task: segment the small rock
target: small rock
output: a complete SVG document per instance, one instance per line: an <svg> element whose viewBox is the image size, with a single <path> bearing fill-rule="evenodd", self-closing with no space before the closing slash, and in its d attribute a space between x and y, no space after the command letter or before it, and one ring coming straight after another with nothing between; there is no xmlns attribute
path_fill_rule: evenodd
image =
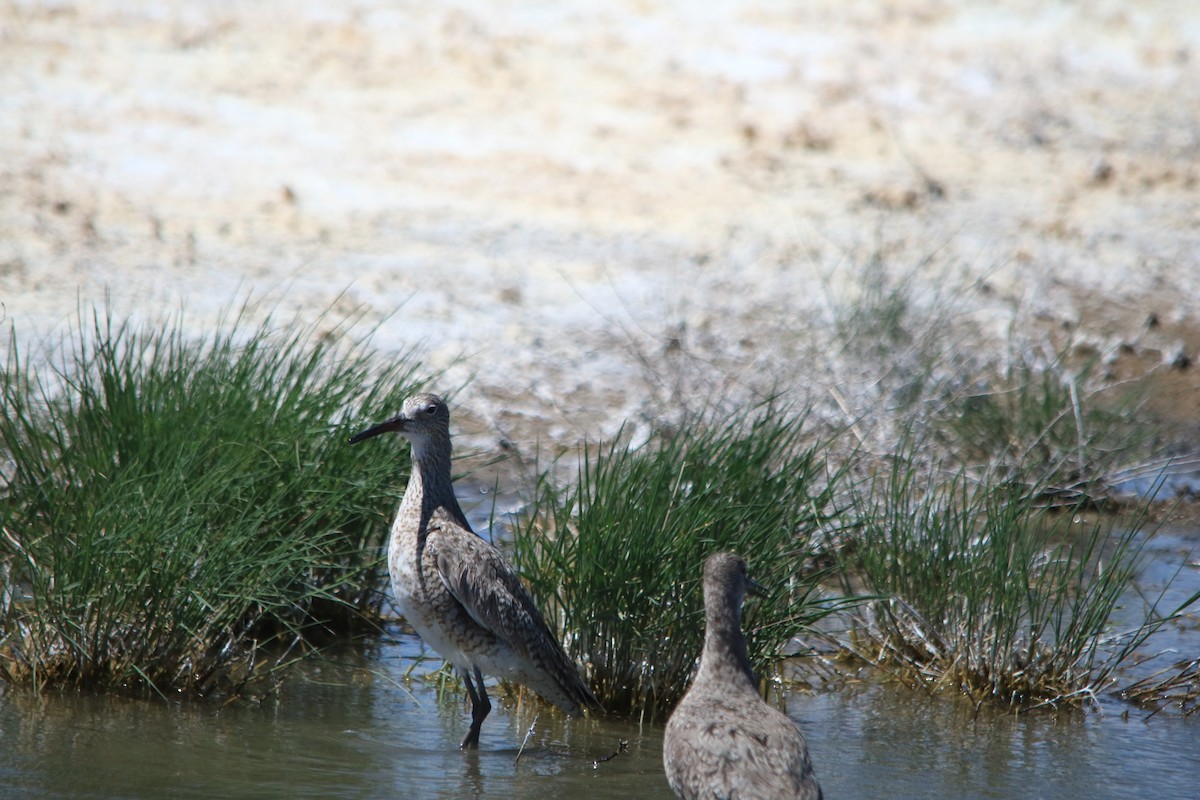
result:
<svg viewBox="0 0 1200 800"><path fill-rule="evenodd" d="M1103 185L1111 182L1115 174L1115 170L1111 163L1104 157L1100 157L1092 166L1091 170L1090 179L1091 183L1097 185Z"/></svg>
<svg viewBox="0 0 1200 800"><path fill-rule="evenodd" d="M1177 343L1172 349L1164 354L1164 360L1171 369L1185 370L1191 366L1192 358L1186 351L1183 343Z"/></svg>

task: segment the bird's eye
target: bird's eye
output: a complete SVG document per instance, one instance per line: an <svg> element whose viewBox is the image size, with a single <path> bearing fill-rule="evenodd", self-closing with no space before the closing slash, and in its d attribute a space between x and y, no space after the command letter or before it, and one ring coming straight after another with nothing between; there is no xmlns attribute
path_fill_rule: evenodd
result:
<svg viewBox="0 0 1200 800"><path fill-rule="evenodd" d="M436 414L438 409L436 404L431 404L426 407L425 412L430 415Z"/></svg>

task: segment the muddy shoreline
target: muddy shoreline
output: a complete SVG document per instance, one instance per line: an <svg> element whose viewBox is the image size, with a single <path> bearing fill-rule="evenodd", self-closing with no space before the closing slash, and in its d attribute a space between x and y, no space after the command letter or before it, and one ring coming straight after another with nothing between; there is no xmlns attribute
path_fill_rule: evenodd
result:
<svg viewBox="0 0 1200 800"><path fill-rule="evenodd" d="M1195 202L1200 156L1200 11L1177 1L1039 8L1022 2L858 4L632 5L569 3L539 9L471 1L447 9L368 2L307 6L270 2L246 8L176 2L140 10L115 2L12 5L0 23L0 182L0 296L4 320L25 340L63 331L79 306L108 299L117 312L144 318L180 311L199 329L249 295L285 321L293 314L332 327L360 309L384 354L416 347L459 395L463 438L470 447L493 449L503 440L568 448L631 424L648 430L671 398L721 392L751 399L782 383L837 416L834 389L856 414L869 407L876 366L830 348L829 331L874 279L911 287L919 324L944 325L953 349L1000 360L1011 347L1071 348L1106 365L1102 381L1153 381L1144 409L1173 425L1182 443L1200 439L1200 216Z"/></svg>

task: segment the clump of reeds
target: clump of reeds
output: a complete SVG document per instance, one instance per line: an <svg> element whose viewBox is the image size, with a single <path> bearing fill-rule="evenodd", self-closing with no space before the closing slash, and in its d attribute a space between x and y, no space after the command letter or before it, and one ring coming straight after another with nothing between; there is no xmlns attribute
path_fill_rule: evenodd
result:
<svg viewBox="0 0 1200 800"><path fill-rule="evenodd" d="M252 324L245 306L202 337L187 335L180 319L139 325L115 320L108 309L80 313L76 330L38 364L20 353L15 330L0 384L0 470L0 565L7 582L0 610L0 676L17 683L200 693L231 691L271 665L283 663L287 649L327 631L343 631L377 614L381 600L381 542L387 525L378 510L392 502L402 457L364 460L344 443L343 418L377 415L379 408L396 408L416 384L411 356L380 362L363 343L351 345L344 326L318 336L318 328L289 321Z"/></svg>
<svg viewBox="0 0 1200 800"><path fill-rule="evenodd" d="M1137 415L1138 391L1124 385L1118 393L1093 384L1092 374L1097 364L1095 358L1072 367L1065 351L1040 360L1028 351L1012 356L998 374L976 376L971 385L960 389L929 422L938 431L944 447L963 463L986 463L996 476L1020 479L1064 503L1104 500L1108 492L1107 480L1132 460L1143 457L1152 427Z"/></svg>
<svg viewBox="0 0 1200 800"><path fill-rule="evenodd" d="M608 711L660 718L684 692L702 646L704 630L701 578L704 557L717 550L732 550L746 557L753 577L771 589L771 597L748 602L744 621L752 659L760 673L779 658L791 639L831 610L819 594L811 556L823 540L841 474L828 475L820 444L805 442L804 416L765 406L683 425L675 435L634 448L624 439L584 450L576 482L562 487L544 473L528 512L515 523L514 559L547 616L569 635L567 651L586 666L591 686Z"/></svg>
<svg viewBox="0 0 1200 800"><path fill-rule="evenodd" d="M857 623L849 647L862 658L883 665L911 685L960 690L979 702L993 702L1021 710L1044 704L1085 702L1110 683L1114 670L1167 619L1148 607L1143 623L1128 631L1111 631L1109 622L1136 578L1142 519L1084 521L1072 509L1048 511L1040 488L1026 481L985 475L973 480L961 469L947 474L916 468L901 453L890 470L873 481L859 499L859 524L845 566L873 599L857 611Z"/></svg>
<svg viewBox="0 0 1200 800"><path fill-rule="evenodd" d="M1150 459L1153 424L1137 411L1146 389L1135 382L1115 383L1105 375L1103 352L1075 338L1051 346L1060 329L1041 333L1015 323L1008 342L996 350L992 337L973 321L972 306L995 304L984 282L963 280L948 269L935 270L935 257L908 270L891 268L878 248L851 269L854 279L827 288L829 313L822 329L830 338L814 345L815 369L827 371L824 382L863 445L876 453L889 454L906 434L917 432L933 445L921 458L974 467L985 464L999 481L1010 477L1034 483L1061 502L1104 501L1110 496L1113 480Z"/></svg>

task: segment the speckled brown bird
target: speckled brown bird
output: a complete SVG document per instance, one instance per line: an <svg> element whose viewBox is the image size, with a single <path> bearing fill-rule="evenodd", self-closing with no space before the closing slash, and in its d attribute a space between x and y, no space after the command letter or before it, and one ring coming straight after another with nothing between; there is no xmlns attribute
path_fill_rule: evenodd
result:
<svg viewBox="0 0 1200 800"><path fill-rule="evenodd" d="M493 675L528 687L570 715L579 716L584 708L599 709L599 704L541 615L513 567L492 544L474 534L454 494L451 477L450 413L445 402L434 394L419 394L406 399L399 414L350 438L351 444L391 431L411 442L413 470L391 530L387 560L398 610L426 643L461 672L471 703L471 725L460 747L477 747L481 726L492 708L483 683L483 674Z"/></svg>
<svg viewBox="0 0 1200 800"><path fill-rule="evenodd" d="M816 779L804 735L788 717L765 702L758 693L741 625L741 605L747 590L762 592L762 588L748 578L745 560L732 553L717 553L709 557L704 566L705 641L697 674L685 696L673 712L666 727L663 758L669 784L679 800L821 800L823 794Z"/></svg>

